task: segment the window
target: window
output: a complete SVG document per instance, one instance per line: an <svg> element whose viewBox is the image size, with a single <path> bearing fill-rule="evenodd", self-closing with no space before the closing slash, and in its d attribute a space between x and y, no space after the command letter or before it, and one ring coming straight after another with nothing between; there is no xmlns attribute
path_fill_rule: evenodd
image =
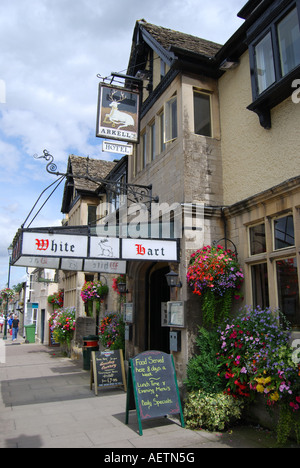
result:
<svg viewBox="0 0 300 468"><path fill-rule="evenodd" d="M293 326L300 327L299 281L296 255L294 219L292 212L287 214L271 218L265 218L264 222L250 226L248 230L249 234L249 248L250 256L246 262L249 266L249 272L251 280L252 296L253 306L279 308ZM270 232L270 237L269 242L266 232Z"/></svg>
<svg viewBox="0 0 300 468"><path fill-rule="evenodd" d="M160 153L164 151L165 150L164 135L164 112L161 112L159 116L159 151Z"/></svg>
<svg viewBox="0 0 300 468"><path fill-rule="evenodd" d="M250 244L250 255L255 255L266 252L266 240L265 227L265 223L252 227L249 228Z"/></svg>
<svg viewBox="0 0 300 468"><path fill-rule="evenodd" d="M250 62L253 102L246 108L258 114L262 126L267 129L271 129L271 109L290 97L293 91L291 86L291 82L299 77L300 67L300 34L298 9L295 5L300 5L299 0L292 2L294 7L289 6L283 9L284 1L279 1L274 5L270 5L269 11L257 20L253 27L250 27L248 31L249 53Z"/></svg>
<svg viewBox="0 0 300 468"><path fill-rule="evenodd" d="M97 206L93 205L88 205L88 224L89 226L93 226L96 225L97 219Z"/></svg>
<svg viewBox="0 0 300 468"><path fill-rule="evenodd" d="M275 72L273 52L272 46L271 33L269 33L259 42L255 49L256 62L257 78L258 90L259 94L265 90L271 85L275 82Z"/></svg>
<svg viewBox="0 0 300 468"><path fill-rule="evenodd" d="M293 215L289 215L274 220L274 249L276 250L285 248L290 247L295 245L294 228Z"/></svg>
<svg viewBox="0 0 300 468"><path fill-rule="evenodd" d="M166 102L165 107L165 115L164 142L166 143L171 141L177 138L177 96L173 96L171 99Z"/></svg>
<svg viewBox="0 0 300 468"><path fill-rule="evenodd" d="M260 306L263 308L269 307L269 293L268 280L267 263L262 263L251 266L252 293L253 299L253 304L256 308L256 306Z"/></svg>
<svg viewBox="0 0 300 468"><path fill-rule="evenodd" d="M141 170L142 170L146 167L147 163L147 135L145 132L141 137Z"/></svg>
<svg viewBox="0 0 300 468"><path fill-rule="evenodd" d="M155 123L152 123L150 126L150 149L151 161L154 161L155 157L156 146L155 129Z"/></svg>
<svg viewBox="0 0 300 468"><path fill-rule="evenodd" d="M279 81L296 67L300 64L300 34L298 12L296 6L292 11L286 12L279 17L269 26L262 39L250 48L250 53L254 53L255 60L256 90L253 91L256 97L269 88L273 84Z"/></svg>
<svg viewBox="0 0 300 468"><path fill-rule="evenodd" d="M284 312L288 320L294 325L299 324L299 314L300 310L299 303L299 293L298 278L297 265L296 258L289 258L287 259L276 261L277 282L279 305L279 309Z"/></svg>
<svg viewBox="0 0 300 468"><path fill-rule="evenodd" d="M296 9L295 9L285 17L278 25L278 29L279 47L281 67L282 76L286 75L300 63L300 35L298 14Z"/></svg>
<svg viewBox="0 0 300 468"><path fill-rule="evenodd" d="M211 104L210 99L211 99L210 95L194 90L194 130L195 134L211 137L212 135L211 110Z"/></svg>

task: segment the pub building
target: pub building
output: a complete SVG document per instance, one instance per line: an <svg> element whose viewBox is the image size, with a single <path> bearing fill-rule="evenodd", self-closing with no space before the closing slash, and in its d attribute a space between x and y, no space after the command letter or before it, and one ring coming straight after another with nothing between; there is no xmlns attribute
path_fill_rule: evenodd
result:
<svg viewBox="0 0 300 468"><path fill-rule="evenodd" d="M298 125L300 109L294 98L297 91L293 81L300 76L300 32L299 28L300 4L294 1L250 0L237 15L245 21L224 46L212 42L148 23L144 20L137 21L134 29L127 76L144 76L140 122L140 142L135 147L133 156L128 157L128 182L152 186L152 194L159 197L159 204L179 204L193 218L196 207L204 205L203 223L194 233L200 242L195 244L186 236L183 222L183 234L179 240L179 261L129 261L127 265L127 302L133 304L132 323L128 323L126 359L148 349L156 349L173 354L179 381L184 379L188 360L193 355L198 326L203 322L199 298L194 295L186 280L187 269L191 254L196 250L216 242L236 250L245 278L243 289L244 299L234 303L235 311L244 305L280 308L292 324L295 338L300 335L299 283L300 209L300 163L298 151L300 140ZM178 305L175 315L177 323L172 326L172 318L166 314L166 304L170 301ZM174 287L168 287L166 276L170 271L177 274Z"/></svg>
<svg viewBox="0 0 300 468"><path fill-rule="evenodd" d="M245 305L280 308L292 324L294 338L300 338L299 282L300 278L300 161L298 151L300 140L298 125L300 113L299 95L300 63L300 2L293 0L249 0L238 14L243 23L224 45L151 24L143 19L136 22L124 87L133 87L129 104L136 105L136 85L132 77L138 78L140 84L140 113L137 132L132 115L124 116L125 91L106 92L107 104L103 121L112 123L111 127L116 131L122 122L122 134L130 132L134 151L113 164L71 156L68 169L85 171L87 163L92 170L111 180L112 186L69 179L66 184L62 210L66 215L66 225L99 224L114 219L117 234L122 240L122 260L126 262L126 356L127 360L147 350L156 350L173 354L179 385L185 379L187 362L193 354L198 327L203 321L200 299L194 295L186 280L188 266L191 254L206 245L217 243L235 250L244 273L243 298L234 304L234 311ZM61 286L65 289L66 306L76 306L80 315L84 315L84 309L80 301L80 289L84 279L94 278L95 272L66 272ZM149 188L150 197L141 201L145 208L131 213L124 223L121 211L126 196L126 214L137 198L137 192L129 193L132 186ZM141 232L140 238L127 236L132 226ZM169 208L168 217L156 210L156 206ZM113 310L114 305L109 294L106 310ZM116 190L118 180L123 182L124 192ZM113 119L114 114L125 120L117 125ZM135 143L133 133L139 136Z"/></svg>

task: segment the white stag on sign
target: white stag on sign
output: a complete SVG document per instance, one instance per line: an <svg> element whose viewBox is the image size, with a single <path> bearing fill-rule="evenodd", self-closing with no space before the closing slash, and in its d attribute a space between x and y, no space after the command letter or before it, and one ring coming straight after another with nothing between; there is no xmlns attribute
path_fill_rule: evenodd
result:
<svg viewBox="0 0 300 468"><path fill-rule="evenodd" d="M109 96L109 100L112 101L110 105L111 109L110 113L105 115L104 123L112 123L112 127L118 126L118 129L123 128L130 126L134 126L134 120L132 116L126 112L120 111L118 109L119 104L126 99L126 94L122 91L119 99L115 99L114 95L118 90L112 90Z"/></svg>

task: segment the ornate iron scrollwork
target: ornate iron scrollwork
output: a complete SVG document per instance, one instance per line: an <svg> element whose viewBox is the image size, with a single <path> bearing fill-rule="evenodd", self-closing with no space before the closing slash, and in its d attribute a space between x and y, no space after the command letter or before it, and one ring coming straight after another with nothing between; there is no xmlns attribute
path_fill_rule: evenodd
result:
<svg viewBox="0 0 300 468"><path fill-rule="evenodd" d="M58 175L64 175L57 172L57 166L54 162L54 157L45 149L42 156L38 156L36 153L34 156L35 159L44 159L49 162L46 167L47 172L51 174Z"/></svg>
<svg viewBox="0 0 300 468"><path fill-rule="evenodd" d="M45 159L48 163L46 167L47 172L54 175L88 180L96 183L106 185L107 190L121 197L122 195L127 197L127 200L133 203L143 204L147 205L152 202L157 203L159 200L157 196L153 198L152 191L152 185L146 186L136 184L122 183L118 181L93 177L89 174L88 167L88 162L89 158L87 158L87 166L85 175L76 175L68 173L61 173L57 171L57 166L54 162L54 157L45 149L42 156L34 155L34 159Z"/></svg>

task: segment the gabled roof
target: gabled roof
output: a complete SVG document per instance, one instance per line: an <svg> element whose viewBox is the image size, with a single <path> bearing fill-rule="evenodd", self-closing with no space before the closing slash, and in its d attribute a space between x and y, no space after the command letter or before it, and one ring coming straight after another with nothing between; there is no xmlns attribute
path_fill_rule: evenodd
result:
<svg viewBox="0 0 300 468"><path fill-rule="evenodd" d="M91 178L100 179L105 179L108 174L115 166L116 162L101 160L94 159L72 155L70 155L69 159L68 168L68 172L72 173L75 176L85 176L87 173ZM74 185L77 191L92 192L96 192L99 188L100 183L96 183L90 180L83 179L79 179L74 176Z"/></svg>
<svg viewBox="0 0 300 468"><path fill-rule="evenodd" d="M165 50L170 51L174 48L192 52L198 54L208 57L213 57L220 49L222 45L213 42L191 35L166 28L148 23L144 20L142 20L137 22L139 23L141 29L147 31Z"/></svg>
<svg viewBox="0 0 300 468"><path fill-rule="evenodd" d="M129 76L135 76L137 72L144 69L148 60L149 48L156 52L161 59L173 70L184 70L196 73L204 73L216 77L220 76L219 70L214 68L214 56L222 49L222 45L195 36L152 24L143 19L137 21L134 29L131 52L127 72Z"/></svg>
<svg viewBox="0 0 300 468"><path fill-rule="evenodd" d="M89 175L93 179L105 179L107 176L115 166L116 162L94 159L73 155L69 155L68 166L67 172L71 175L67 179L64 190L61 213L68 213L72 200L73 186L79 194L92 195L97 196L101 183L86 179L75 177L78 176L82 176Z"/></svg>

